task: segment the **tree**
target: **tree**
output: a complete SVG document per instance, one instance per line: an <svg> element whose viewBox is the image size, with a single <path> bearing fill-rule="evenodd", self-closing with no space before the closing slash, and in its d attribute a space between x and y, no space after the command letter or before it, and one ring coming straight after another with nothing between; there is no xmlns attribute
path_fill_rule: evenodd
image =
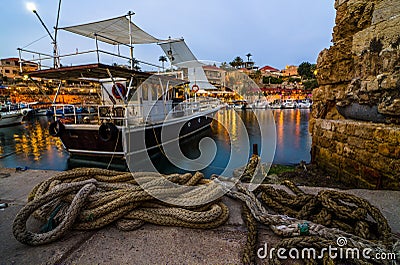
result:
<svg viewBox="0 0 400 265"><path fill-rule="evenodd" d="M243 59L241 57L237 56L233 61L229 63L232 67L237 68L237 69L242 67L243 65Z"/></svg>
<svg viewBox="0 0 400 265"><path fill-rule="evenodd" d="M268 76L264 76L263 79L263 84L281 84L283 83L283 79L279 77Z"/></svg>
<svg viewBox="0 0 400 265"><path fill-rule="evenodd" d="M220 68L224 70L227 70L231 69L231 65L230 67L227 62L223 62L220 64Z"/></svg>
<svg viewBox="0 0 400 265"><path fill-rule="evenodd" d="M250 53L246 54L246 55L248 63L249 61L250 63L250 58L252 55L253 54Z"/></svg>
<svg viewBox="0 0 400 265"><path fill-rule="evenodd" d="M167 60L167 57L162 55L162 56L159 57L159 60L162 64L162 68L164 71L164 63L167 62L168 58Z"/></svg>
<svg viewBox="0 0 400 265"><path fill-rule="evenodd" d="M313 79L315 78L314 73L315 68L315 64L312 64L308 62L304 62L300 64L298 68L298 73L302 78L307 80L309 79Z"/></svg>

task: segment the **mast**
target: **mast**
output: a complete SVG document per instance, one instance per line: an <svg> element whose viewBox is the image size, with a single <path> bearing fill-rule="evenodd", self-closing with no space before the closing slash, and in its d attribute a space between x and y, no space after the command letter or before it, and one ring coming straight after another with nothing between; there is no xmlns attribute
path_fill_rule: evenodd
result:
<svg viewBox="0 0 400 265"><path fill-rule="evenodd" d="M61 4L61 0L59 0L57 16L55 28L54 39L53 53L54 57L54 66L55 68L59 68L60 66L60 59L58 53L57 39L58 27L60 14Z"/></svg>
<svg viewBox="0 0 400 265"><path fill-rule="evenodd" d="M130 67L132 71L134 67L133 54L133 39L131 27L132 17L135 13L131 11L128 12L129 20L129 32L130 48Z"/></svg>

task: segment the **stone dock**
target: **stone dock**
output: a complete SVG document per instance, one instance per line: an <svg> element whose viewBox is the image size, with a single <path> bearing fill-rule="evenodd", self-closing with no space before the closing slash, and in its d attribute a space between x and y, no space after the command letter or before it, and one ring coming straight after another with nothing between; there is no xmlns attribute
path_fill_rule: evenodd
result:
<svg viewBox="0 0 400 265"><path fill-rule="evenodd" d="M27 196L34 185L55 174L55 171L38 170L16 171L12 169L0 169L0 203L7 203L8 207L0 209L0 243L1 247L0 256L0 264L142 264L241 264L241 258L246 240L247 232L241 216L241 207L240 203L228 198L222 198L230 210L230 216L228 221L224 226L210 230L198 230L185 228L158 226L147 224L137 230L126 232L120 231L112 225L102 229L88 232L73 231L54 243L36 247L26 246L17 241L12 234L12 224L15 216L27 201ZM393 232L399 235L400 231L400 191L354 190L345 191L357 195L366 199L379 208L388 220ZM273 234L267 227L259 225L259 248L266 243L271 247L281 240ZM306 187L301 187L306 193L316 193L322 188ZM28 227L34 227L39 225L33 220L28 222ZM268 264L268 260L258 260L258 264Z"/></svg>

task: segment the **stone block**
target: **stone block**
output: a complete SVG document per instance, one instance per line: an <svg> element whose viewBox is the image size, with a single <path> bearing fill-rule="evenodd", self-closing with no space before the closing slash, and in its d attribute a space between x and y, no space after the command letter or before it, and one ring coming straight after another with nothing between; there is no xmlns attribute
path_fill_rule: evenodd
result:
<svg viewBox="0 0 400 265"><path fill-rule="evenodd" d="M371 168L372 168L383 173L391 174L395 173L389 168L388 164L389 166L393 161L394 160L379 154L374 154L376 155L371 155L370 164Z"/></svg>
<svg viewBox="0 0 400 265"><path fill-rule="evenodd" d="M348 158L353 158L354 156L354 151L352 147L348 145L344 145L343 150L343 156L347 157Z"/></svg>
<svg viewBox="0 0 400 265"><path fill-rule="evenodd" d="M387 166L391 174L390 175L396 176L398 180L399 179L400 181L400 161L399 159L393 160L395 159L389 161L388 166Z"/></svg>
<svg viewBox="0 0 400 265"><path fill-rule="evenodd" d="M346 132L346 123L344 122L337 122L335 126L336 130L335 131L340 134L345 134Z"/></svg>
<svg viewBox="0 0 400 265"><path fill-rule="evenodd" d="M374 140L378 142L384 142L388 135L387 136L385 129L384 131L383 127L380 126L376 128L374 134Z"/></svg>
<svg viewBox="0 0 400 265"><path fill-rule="evenodd" d="M392 130L390 130L388 137L387 142L393 145L399 145L400 147L400 127L393 127Z"/></svg>
<svg viewBox="0 0 400 265"><path fill-rule="evenodd" d="M390 156L396 159L400 159L400 146L395 146L394 149L393 156Z"/></svg>
<svg viewBox="0 0 400 265"><path fill-rule="evenodd" d="M372 156L375 152L372 153L362 149L355 149L356 151L356 155L352 158L355 159L364 165L369 166L372 158Z"/></svg>
<svg viewBox="0 0 400 265"><path fill-rule="evenodd" d="M340 142L336 142L335 144L336 152L337 154L342 155L343 153L344 148L344 144Z"/></svg>
<svg viewBox="0 0 400 265"><path fill-rule="evenodd" d="M365 147L365 139L364 139L357 137L353 136L349 136L347 139L347 143L352 146L358 149L364 149Z"/></svg>
<svg viewBox="0 0 400 265"><path fill-rule="evenodd" d="M400 179L393 178L390 176L383 176L381 182L381 189L394 190L399 190L400 188Z"/></svg>
<svg viewBox="0 0 400 265"><path fill-rule="evenodd" d="M384 156L389 157L392 155L390 154L394 154L395 149L392 145L391 147L388 143L382 143L378 145L378 153Z"/></svg>
<svg viewBox="0 0 400 265"><path fill-rule="evenodd" d="M376 142L372 140L366 140L364 144L364 147L367 152L372 153L376 153L378 149L378 145L377 142Z"/></svg>
<svg viewBox="0 0 400 265"><path fill-rule="evenodd" d="M325 138L329 141L333 140L334 132L330 131L324 131L323 136Z"/></svg>
<svg viewBox="0 0 400 265"><path fill-rule="evenodd" d="M351 136L355 135L355 132L359 127L358 123L353 121L348 121L348 123L346 125L346 134Z"/></svg>
<svg viewBox="0 0 400 265"><path fill-rule="evenodd" d="M364 124L358 128L355 129L354 135L357 137L359 137L367 140L372 139L373 139L374 134L374 130L373 126L370 126L366 124Z"/></svg>
<svg viewBox="0 0 400 265"><path fill-rule="evenodd" d="M375 185L370 183L364 179L359 175L354 175L345 171L343 171L343 182L352 186L362 189L373 189L377 186Z"/></svg>
<svg viewBox="0 0 400 265"><path fill-rule="evenodd" d="M386 0L384 1L377 1L374 10L371 23L373 24L371 25L375 25L382 22L387 21L392 19L400 14L400 5L398 0Z"/></svg>
<svg viewBox="0 0 400 265"><path fill-rule="evenodd" d="M324 120L326 119L322 120L320 124L320 128L327 131L331 131L332 129L332 122L329 120Z"/></svg>
<svg viewBox="0 0 400 265"><path fill-rule="evenodd" d="M367 84L366 88L368 92L374 92L380 90L379 84L377 78L372 79L371 81L367 82ZM367 100L368 102L368 98L367 96Z"/></svg>

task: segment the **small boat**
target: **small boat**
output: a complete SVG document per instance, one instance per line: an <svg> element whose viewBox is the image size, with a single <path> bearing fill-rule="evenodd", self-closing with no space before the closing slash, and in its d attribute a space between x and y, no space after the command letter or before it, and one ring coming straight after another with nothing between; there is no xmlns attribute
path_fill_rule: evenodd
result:
<svg viewBox="0 0 400 265"><path fill-rule="evenodd" d="M306 99L307 100L301 100L297 102L297 108L302 109L310 109L312 105L311 101Z"/></svg>
<svg viewBox="0 0 400 265"><path fill-rule="evenodd" d="M233 107L235 109L246 109L247 103L245 100L236 100L234 101L230 104L232 108Z"/></svg>
<svg viewBox="0 0 400 265"><path fill-rule="evenodd" d="M31 110L31 109L28 108L20 105L21 104L14 104L6 103L8 104L4 104L0 105L0 125L1 127L6 126L16 125L17 124L21 124L22 121L24 117L28 115Z"/></svg>
<svg viewBox="0 0 400 265"><path fill-rule="evenodd" d="M295 100L289 99L287 99L283 101L282 104L282 108L285 109L293 109L297 107L297 102Z"/></svg>
<svg viewBox="0 0 400 265"><path fill-rule="evenodd" d="M252 107L254 109L267 109L269 106L269 104L267 100L263 99L257 99L257 100L253 102Z"/></svg>
<svg viewBox="0 0 400 265"><path fill-rule="evenodd" d="M269 106L270 109L280 109L282 108L282 104L281 100L274 100Z"/></svg>

